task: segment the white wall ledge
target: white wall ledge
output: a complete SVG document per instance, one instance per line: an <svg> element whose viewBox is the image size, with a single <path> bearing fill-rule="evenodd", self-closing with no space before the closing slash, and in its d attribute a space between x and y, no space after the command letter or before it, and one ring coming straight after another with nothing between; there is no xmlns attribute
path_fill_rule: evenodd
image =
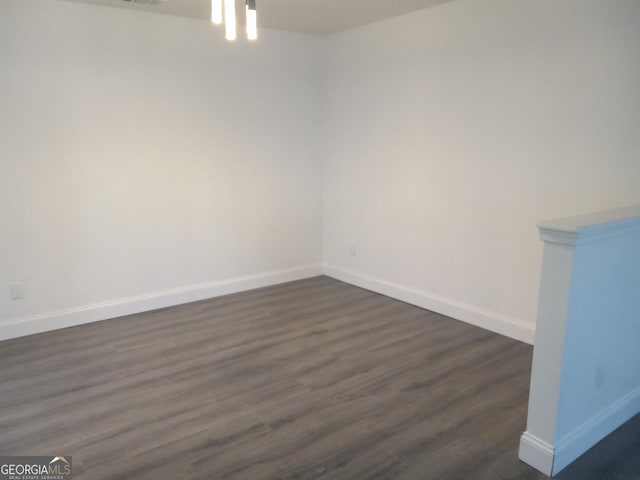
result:
<svg viewBox="0 0 640 480"><path fill-rule="evenodd" d="M579 243L591 243L607 239L620 234L625 234L640 228L640 205L639 205L595 213L545 221L539 223L540 234L542 241L575 246Z"/></svg>

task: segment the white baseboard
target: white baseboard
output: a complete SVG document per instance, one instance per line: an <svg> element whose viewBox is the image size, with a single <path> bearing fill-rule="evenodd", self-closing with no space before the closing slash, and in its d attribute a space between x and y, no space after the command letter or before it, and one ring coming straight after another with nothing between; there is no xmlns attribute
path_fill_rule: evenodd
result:
<svg viewBox="0 0 640 480"><path fill-rule="evenodd" d="M630 392L588 420L556 443L553 471L554 475L558 473L604 438L640 412L640 385Z"/></svg>
<svg viewBox="0 0 640 480"><path fill-rule="evenodd" d="M306 265L297 268L229 279L125 298L117 300L13 319L0 325L0 341L9 339L118 317L177 305L238 292L316 276L323 274L433 311L532 344L534 339L534 328L530 326L504 316L441 297L412 289L330 265Z"/></svg>
<svg viewBox="0 0 640 480"><path fill-rule="evenodd" d="M551 476L553 468L554 458L554 448L550 445L529 432L526 432L521 436L519 452L519 459L546 475Z"/></svg>
<svg viewBox="0 0 640 480"><path fill-rule="evenodd" d="M333 278L388 296L456 319L530 344L534 344L535 327L503 315L433 294L406 287L331 265L324 265L324 274Z"/></svg>
<svg viewBox="0 0 640 480"><path fill-rule="evenodd" d="M229 294L322 275L322 267L318 265L304 265L296 268L253 275L233 278L227 280L195 285L114 300L106 302L14 319L0 325L0 341L103 320L197 301Z"/></svg>
<svg viewBox="0 0 640 480"><path fill-rule="evenodd" d="M640 385L633 390L594 416L557 442L553 446L541 440L527 431L522 435L520 443L519 459L547 475L556 475L596 444L640 412Z"/></svg>

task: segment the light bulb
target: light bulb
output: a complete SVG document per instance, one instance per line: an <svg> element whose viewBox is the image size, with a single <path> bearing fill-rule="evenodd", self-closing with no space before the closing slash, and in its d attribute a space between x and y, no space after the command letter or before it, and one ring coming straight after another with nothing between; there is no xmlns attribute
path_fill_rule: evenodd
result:
<svg viewBox="0 0 640 480"><path fill-rule="evenodd" d="M231 41L236 39L236 21L235 0L225 0L224 6L225 8L225 17L226 35L226 39Z"/></svg>
<svg viewBox="0 0 640 480"><path fill-rule="evenodd" d="M222 0L212 0L211 20L214 24L219 25L221 24L223 19L223 15Z"/></svg>
<svg viewBox="0 0 640 480"><path fill-rule="evenodd" d="M251 8L247 3L246 12L247 36L249 40L257 40L257 13L255 8Z"/></svg>

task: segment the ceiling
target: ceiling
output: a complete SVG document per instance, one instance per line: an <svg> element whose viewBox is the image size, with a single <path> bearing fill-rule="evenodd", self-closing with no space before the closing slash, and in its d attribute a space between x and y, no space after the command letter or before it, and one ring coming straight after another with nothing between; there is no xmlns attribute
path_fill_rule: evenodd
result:
<svg viewBox="0 0 640 480"><path fill-rule="evenodd" d="M452 0L257 0L259 27L322 35L338 32L351 28L441 4ZM69 0L75 2L152 12L164 14L206 20L210 19L211 0L168 0L166 4L154 5L127 2L123 0ZM239 11L245 0L235 0Z"/></svg>

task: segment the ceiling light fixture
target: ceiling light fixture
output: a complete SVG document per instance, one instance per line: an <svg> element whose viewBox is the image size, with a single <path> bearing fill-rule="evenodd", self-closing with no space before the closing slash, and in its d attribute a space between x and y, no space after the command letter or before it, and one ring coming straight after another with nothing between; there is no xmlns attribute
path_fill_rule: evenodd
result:
<svg viewBox="0 0 640 480"><path fill-rule="evenodd" d="M227 40L232 41L236 39L236 0L212 0L211 15L211 22L217 25L222 24L224 18ZM245 0L246 6L246 26L247 38L250 40L257 40L257 21L256 0Z"/></svg>
<svg viewBox="0 0 640 480"><path fill-rule="evenodd" d="M257 40L257 19L256 4L256 0L246 0L246 20L247 36L249 40Z"/></svg>
<svg viewBox="0 0 640 480"><path fill-rule="evenodd" d="M222 24L223 18L223 9L222 0L212 0L212 7L211 20L214 24L218 25Z"/></svg>
<svg viewBox="0 0 640 480"><path fill-rule="evenodd" d="M232 41L236 39L236 21L235 0L225 0L224 6L226 35L226 40Z"/></svg>

